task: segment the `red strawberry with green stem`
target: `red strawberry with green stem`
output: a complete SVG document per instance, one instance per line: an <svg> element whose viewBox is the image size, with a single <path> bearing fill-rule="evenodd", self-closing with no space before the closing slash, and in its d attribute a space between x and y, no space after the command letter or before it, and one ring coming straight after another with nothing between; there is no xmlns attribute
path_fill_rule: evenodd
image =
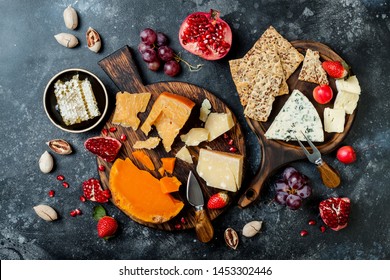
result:
<svg viewBox="0 0 390 280"><path fill-rule="evenodd" d="M104 208L100 205L95 207L94 206L94 211L93 215L94 219L98 221L97 228L98 236L106 240L114 236L118 228L118 224L116 220L112 217L106 215L106 212Z"/></svg>
<svg viewBox="0 0 390 280"><path fill-rule="evenodd" d="M349 67L345 62L335 61L324 61L322 64L323 69L326 71L329 76L333 78L340 79L344 78L348 75L349 71Z"/></svg>
<svg viewBox="0 0 390 280"><path fill-rule="evenodd" d="M228 204L229 198L226 192L220 192L211 196L208 202L207 207L210 209L220 209L224 207Z"/></svg>

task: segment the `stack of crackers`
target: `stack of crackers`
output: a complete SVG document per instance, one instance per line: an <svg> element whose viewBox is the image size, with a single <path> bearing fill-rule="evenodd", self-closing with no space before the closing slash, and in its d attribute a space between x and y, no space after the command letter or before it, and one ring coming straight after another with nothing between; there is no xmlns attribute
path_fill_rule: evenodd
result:
<svg viewBox="0 0 390 280"><path fill-rule="evenodd" d="M233 80L235 84L240 98L241 104L245 107L244 114L248 117L255 120L263 122L267 120L272 108L272 104L277 96L290 93L286 81L295 71L303 60L304 56L297 50L271 26L270 26L243 58L233 60L229 61L230 68Z"/></svg>

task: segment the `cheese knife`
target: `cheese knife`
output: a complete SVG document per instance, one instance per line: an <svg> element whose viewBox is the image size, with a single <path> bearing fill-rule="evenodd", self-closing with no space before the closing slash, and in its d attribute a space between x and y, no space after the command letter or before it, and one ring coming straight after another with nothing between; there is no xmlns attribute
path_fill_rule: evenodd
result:
<svg viewBox="0 0 390 280"><path fill-rule="evenodd" d="M208 242L213 238L214 230L206 210L204 208L204 199L202 191L198 181L194 174L190 170L187 182L187 188L186 193L187 199L190 204L195 207L195 228L198 239L204 243Z"/></svg>

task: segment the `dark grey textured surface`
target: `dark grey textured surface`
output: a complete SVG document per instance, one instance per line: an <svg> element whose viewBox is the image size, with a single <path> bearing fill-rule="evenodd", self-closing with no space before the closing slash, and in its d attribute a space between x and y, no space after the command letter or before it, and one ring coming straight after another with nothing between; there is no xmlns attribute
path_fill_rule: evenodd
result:
<svg viewBox="0 0 390 280"><path fill-rule="evenodd" d="M0 179L0 259L390 259L390 233L388 222L390 218L389 159L389 91L390 4L387 0L273 1L77 1L71 3L64 1L10 1L0 0L0 113L2 137ZM296 212L276 206L272 201L273 192L268 186L264 187L261 200L245 210L233 207L215 221L215 240L209 244L200 244L192 231L170 233L155 230L136 224L112 205L106 207L109 213L117 218L120 224L118 236L108 242L97 239L96 223L91 217L92 203L81 203L79 199L81 182L97 174L95 158L83 149L84 139L98 134L98 130L78 135L62 132L51 124L43 111L42 96L46 84L55 73L67 68L78 67L90 70L103 80L113 101L116 88L97 64L99 60L126 44L135 49L139 41L138 34L142 28L151 27L165 32L171 39L171 46L177 51L181 51L177 36L180 23L191 11L206 11L212 8L219 9L233 30L234 45L227 58L216 62L204 61L183 51L182 57L194 64L204 63L203 69L195 74L185 70L176 79L169 78L162 73L151 73L135 54L145 83L173 80L190 82L208 89L227 103L239 117L242 113L228 67L228 59L241 57L271 23L280 33L290 40L301 39L320 41L330 46L351 64L361 83L362 93L355 122L345 143L357 148L358 161L348 167L335 160L335 153L325 156L326 160L340 171L343 181L342 187L334 190L326 189L321 183L315 168L305 161L292 164L312 179L315 194ZM349 227L339 232L327 231L321 234L317 226L313 227L306 225L309 219L320 221L317 208L319 201L333 195L350 197L352 205ZM55 155L56 169L47 176L38 170L38 158L47 148L45 141L61 137L72 143L76 153L66 157ZM58 44L52 35L68 31L63 22L62 13L67 4L73 4L79 13L80 25L73 33L79 38L81 45L74 49L66 49ZM240 244L235 252L225 246L222 235L225 228L233 227L241 234L242 226L252 220L264 220L262 233L250 239L240 236ZM240 121L246 132L250 176L259 164L259 147L256 140L240 116ZM87 50L84 34L89 25L95 28L103 37L103 49L98 55ZM61 216L55 223L47 223L36 216L31 207L41 203L52 205ZM65 190L56 180L55 175L64 174L71 187ZM69 216L70 210L80 207L84 214L75 218ZM304 238L299 236L300 229L307 229L310 234ZM49 198L47 193L49 189L57 190L55 198Z"/></svg>

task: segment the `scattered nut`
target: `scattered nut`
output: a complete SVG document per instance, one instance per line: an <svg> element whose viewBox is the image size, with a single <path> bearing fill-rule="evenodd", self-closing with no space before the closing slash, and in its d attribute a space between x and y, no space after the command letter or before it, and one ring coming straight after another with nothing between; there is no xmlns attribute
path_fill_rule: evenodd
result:
<svg viewBox="0 0 390 280"><path fill-rule="evenodd" d="M54 36L58 43L68 48L72 48L78 45L78 40L74 35L66 33L60 33Z"/></svg>
<svg viewBox="0 0 390 280"><path fill-rule="evenodd" d="M70 5L64 10L63 15L64 21L67 28L73 30L77 28L78 24L78 18L76 10Z"/></svg>
<svg viewBox="0 0 390 280"><path fill-rule="evenodd" d="M231 228L227 228L224 233L224 238L227 245L231 248L235 250L237 248L239 241L238 235L236 231L235 230Z"/></svg>
<svg viewBox="0 0 390 280"><path fill-rule="evenodd" d="M58 219L58 217L57 212L51 207L47 205L41 204L34 207L33 208L37 215L41 218L46 221L53 221Z"/></svg>
<svg viewBox="0 0 390 280"><path fill-rule="evenodd" d="M72 149L69 143L66 141L62 139L53 139L46 143L52 151L58 154L65 155L71 154L72 153Z"/></svg>
<svg viewBox="0 0 390 280"><path fill-rule="evenodd" d="M86 33L86 37L88 48L92 51L96 53L100 50L101 46L101 41L99 33L95 30L93 28L89 27Z"/></svg>
<svg viewBox="0 0 390 280"><path fill-rule="evenodd" d="M44 173L48 173L53 169L54 163L53 157L52 157L46 150L41 156L39 160L39 166L40 170Z"/></svg>
<svg viewBox="0 0 390 280"><path fill-rule="evenodd" d="M243 227L242 235L243 233L243 237L244 236L249 238L255 236L260 230L262 226L262 221L253 221L248 223Z"/></svg>

